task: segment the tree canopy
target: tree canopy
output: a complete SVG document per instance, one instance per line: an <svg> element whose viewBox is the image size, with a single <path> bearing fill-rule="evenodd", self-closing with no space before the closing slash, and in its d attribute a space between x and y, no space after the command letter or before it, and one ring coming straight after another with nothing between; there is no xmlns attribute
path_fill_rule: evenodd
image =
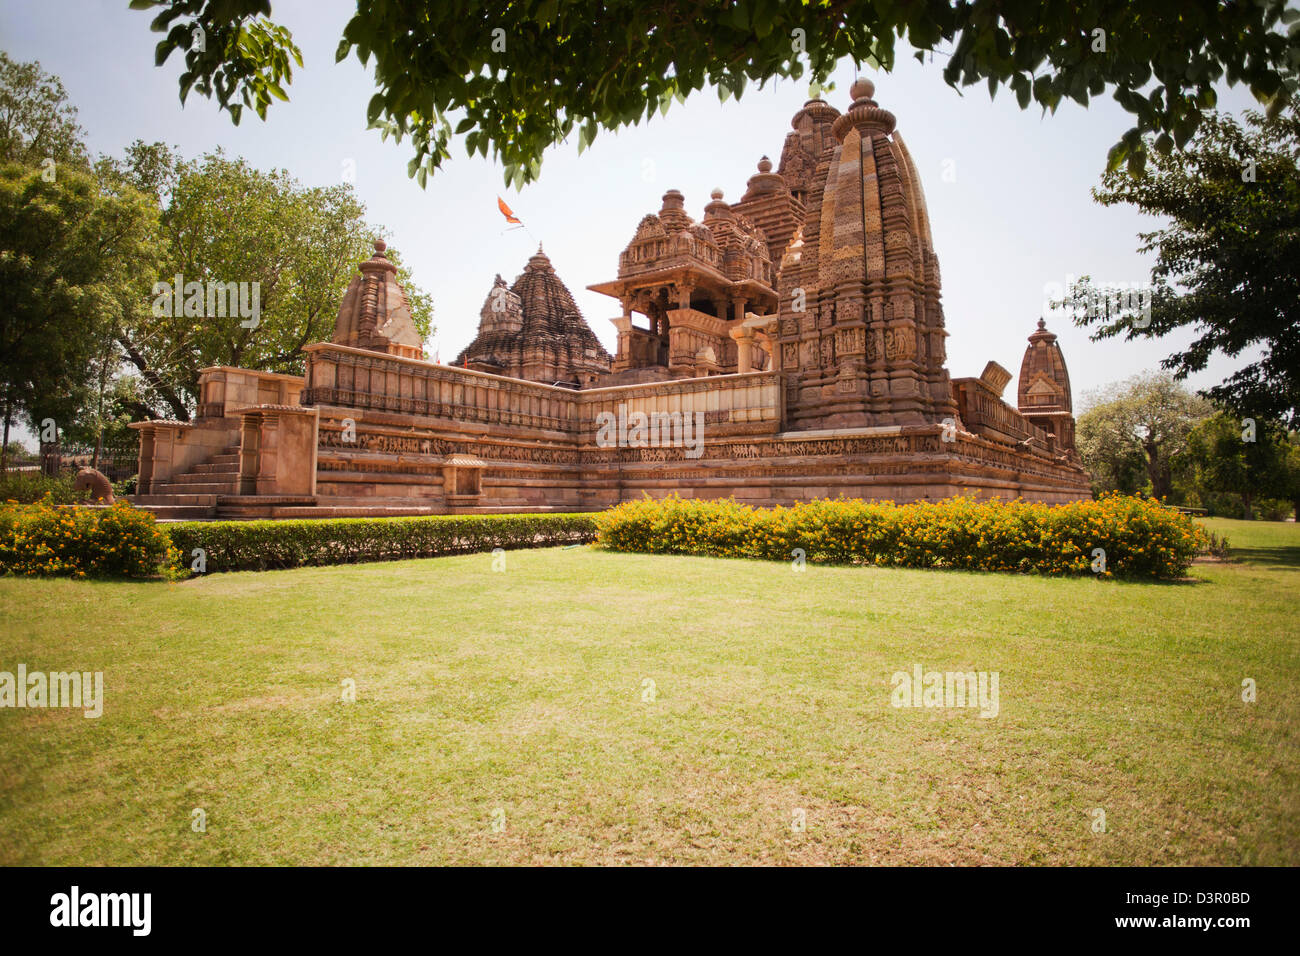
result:
<svg viewBox="0 0 1300 956"><path fill-rule="evenodd" d="M1093 476L1094 490L1138 493L1147 490L1155 497L1166 498L1172 493L1174 460L1186 451L1188 438L1198 424L1213 413L1213 406L1167 374L1147 374L1118 383L1091 396L1086 410L1079 415L1076 425L1076 442L1085 464Z"/></svg>
<svg viewBox="0 0 1300 956"><path fill-rule="evenodd" d="M344 291L359 261L369 256L376 234L350 184L307 188L283 170L260 171L219 151L186 162L164 145L136 142L122 161L102 163L100 169L154 195L160 206L163 257L161 267L141 281L118 337L126 356L147 383L147 404L185 421L196 403L201 368L222 365L298 374L303 370L302 347L330 337ZM260 312L255 325L236 315L195 317L184 314L154 314L152 284L156 280L172 283L177 274L188 282L257 283ZM425 338L431 333L432 305L430 296L416 285L395 251L390 253L411 303L416 328Z"/></svg>
<svg viewBox="0 0 1300 956"><path fill-rule="evenodd" d="M24 63L14 61L0 50L0 162L12 162L35 167L50 160L55 164L89 165L81 139L83 132L76 121L77 109L68 102L65 89L58 77L44 72L38 62Z"/></svg>
<svg viewBox="0 0 1300 956"><path fill-rule="evenodd" d="M123 300L131 297L141 274L151 274L156 266L156 211L143 195L134 191L104 192L93 175L68 167L49 178L41 168L7 164L0 166L0 374L6 427L14 411L24 411L35 426L48 416L63 428L79 413L108 329Z"/></svg>
<svg viewBox="0 0 1300 956"><path fill-rule="evenodd" d="M1234 358L1259 352L1260 357L1205 393L1242 416L1300 422L1300 111L1289 107L1273 118L1248 112L1244 125L1229 116L1210 114L1187 149L1177 156L1157 156L1142 178L1108 172L1095 196L1103 205L1126 204L1167 221L1168 226L1139 235L1141 251L1158 255L1151 274L1150 310L1086 308L1109 298L1084 280L1072 290L1077 325L1094 327L1094 339L1158 337L1185 327L1197 335L1189 346L1165 359L1162 366L1181 378L1204 369L1217 352Z"/></svg>
<svg viewBox="0 0 1300 956"><path fill-rule="evenodd" d="M991 95L1006 87L1023 109L1034 103L1053 113L1065 98L1084 104L1108 91L1136 121L1109 153L1110 167L1143 168L1150 143L1161 152L1189 141L1204 111L1216 105L1215 83L1245 83L1261 101L1283 102L1295 89L1300 68L1300 13L1281 0L1229 3L1206 0L813 0L536 0L514 3L461 0L393 3L388 0L359 0L336 51L338 61L353 55L373 68L377 90L369 102L367 120L400 139L409 136L414 154L407 168L421 183L449 157L452 137L464 135L465 150L501 160L508 184L535 180L545 148L576 133L580 151L601 131L636 123L710 85L725 100L754 84L786 77L824 83L842 58L888 72L895 64L897 38L906 38L923 61L930 52L944 59L943 76L954 89L985 82ZM246 107L264 118L273 99L282 99L302 56L287 30L272 21L270 0L132 0L132 8L157 11L151 28L165 35L155 49L158 66L181 51L180 95L214 96L236 123Z"/></svg>
<svg viewBox="0 0 1300 956"><path fill-rule="evenodd" d="M1254 502L1266 497L1295 501L1297 496L1295 438L1274 424L1241 419L1221 412L1203 421L1189 436L1189 459L1199 482L1211 491L1236 495L1242 500L1245 519L1252 519Z"/></svg>

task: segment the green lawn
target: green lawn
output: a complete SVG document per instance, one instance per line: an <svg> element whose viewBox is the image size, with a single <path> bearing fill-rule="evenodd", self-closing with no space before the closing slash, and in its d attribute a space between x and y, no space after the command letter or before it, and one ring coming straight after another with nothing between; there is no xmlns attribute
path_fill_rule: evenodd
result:
<svg viewBox="0 0 1300 956"><path fill-rule="evenodd" d="M1191 582L1169 585L866 568L832 568L693 558L607 554L584 547L509 553L505 572L493 572L491 555L276 572L225 574L174 584L0 580L0 670L104 670L107 702L98 721L69 710L0 710L0 864L721 863L1300 864L1300 527L1210 520L1237 548L1237 562L1197 564ZM971 710L892 708L890 675L917 664L928 670L998 671L1000 714L990 720ZM1241 701L1243 677L1257 681L1258 702ZM191 831L191 809L206 810L207 832ZM356 703L340 700L343 679L356 680ZM1106 833L1093 832L1095 808L1106 811ZM805 811L806 830L792 828L796 808Z"/></svg>

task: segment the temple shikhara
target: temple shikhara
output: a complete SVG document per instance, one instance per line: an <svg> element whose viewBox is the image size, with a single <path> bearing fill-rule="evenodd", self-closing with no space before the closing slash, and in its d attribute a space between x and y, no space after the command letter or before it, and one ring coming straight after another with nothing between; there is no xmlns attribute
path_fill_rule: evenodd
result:
<svg viewBox="0 0 1300 956"><path fill-rule="evenodd" d="M1021 363L1015 407L1002 398L1012 373L992 360L978 378L949 378L939 269L919 175L891 114L876 103L871 82L859 79L846 112L814 99L795 114L776 167L764 156L736 203L716 189L696 221L675 189L637 224L617 261L617 278L588 286L617 300L617 351L608 354L541 248L511 285L497 275L484 300L477 337L450 366L428 361L383 242L350 280L331 341L308 345L304 377L220 367L203 370L198 414L192 422L142 421L137 503L165 517L289 517L595 510L647 494L737 498L761 506L829 497L911 501L967 494L1057 503L1089 497L1088 479L1075 448L1069 376L1055 336L1039 321ZM601 423L620 421L616 441Z"/></svg>

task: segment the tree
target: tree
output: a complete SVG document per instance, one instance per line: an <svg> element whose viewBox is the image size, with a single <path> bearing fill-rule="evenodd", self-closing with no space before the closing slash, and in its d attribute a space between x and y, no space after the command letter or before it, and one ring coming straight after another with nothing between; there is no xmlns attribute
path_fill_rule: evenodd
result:
<svg viewBox="0 0 1300 956"><path fill-rule="evenodd" d="M1291 504L1296 522L1300 522L1300 431L1292 431L1288 433L1280 484L1277 495Z"/></svg>
<svg viewBox="0 0 1300 956"><path fill-rule="evenodd" d="M1005 86L1024 109L1031 101L1052 112L1066 96L1082 104L1108 91L1137 121L1110 153L1110 165L1142 169L1148 131L1160 134L1159 150L1188 141L1203 111L1215 105L1214 83L1246 83L1260 100L1283 101L1296 87L1300 32L1282 29L1300 17L1281 0L1239 3L1109 0L963 0L949 3L846 0L794 3L783 0L545 0L535 3L476 2L408 3L359 0L335 55L341 61L353 52L367 67L373 58L377 89L368 106L368 119L400 139L409 135L415 151L408 171L421 182L448 157L452 136L464 134L466 150L500 158L509 183L535 180L544 148L576 132L580 150L601 131L634 124L711 84L724 101L753 82L809 76L815 85L825 83L841 58L889 71L895 62L895 37L906 37L923 62L930 53L946 57L944 79L955 88L986 81L991 96ZM182 102L191 90L211 96L237 121L246 107L264 117L273 98L285 99L293 63L303 63L288 31L270 21L270 0L131 0L133 9L158 9L151 28L166 35L155 48L158 66L179 50L186 60L179 81Z"/></svg>
<svg viewBox="0 0 1300 956"><path fill-rule="evenodd" d="M159 269L141 277L115 339L146 385L147 401L175 419L188 421L198 399L199 372L205 367L223 365L296 374L304 371L303 346L330 338L344 291L359 261L369 256L378 231L365 221L365 211L350 185L306 188L283 170L262 172L219 151L187 163L162 144L135 143L121 162L110 164L114 175L136 187L150 190L160 204L165 257ZM256 319L237 314L187 314L155 289L155 281L174 286L178 275L183 283L243 283L250 306L255 292L258 310ZM416 327L426 337L431 333L432 303L394 252L389 251L410 299Z"/></svg>
<svg viewBox="0 0 1300 956"><path fill-rule="evenodd" d="M0 50L0 163L12 162L34 167L51 160L55 164L69 164L83 168L89 164L82 141L82 130L76 122L76 109L68 102L66 92L59 78L41 70L39 63L17 63Z"/></svg>
<svg viewBox="0 0 1300 956"><path fill-rule="evenodd" d="M1141 251L1158 253L1145 310L1128 301L1123 308L1092 307L1118 298L1084 280L1073 289L1076 324L1095 327L1093 339L1159 337L1186 327L1198 335L1187 348L1168 357L1161 364L1180 378L1204 369L1216 351L1234 357L1260 349L1263 356L1204 393L1242 417L1285 420L1293 426L1300 423L1300 112L1292 107L1272 119L1248 112L1244 128L1229 116L1210 115L1182 156L1157 156L1147 175L1137 178L1108 172L1095 198L1105 205L1124 203L1169 221L1167 227L1140 235Z"/></svg>
<svg viewBox="0 0 1300 956"><path fill-rule="evenodd" d="M1213 412L1212 406L1169 376L1159 374L1134 377L1091 396L1088 408L1077 418L1076 443L1085 465L1093 474L1094 490L1136 493L1148 488L1153 497L1167 499L1173 491L1174 462L1186 449L1189 436L1195 427Z"/></svg>
<svg viewBox="0 0 1300 956"><path fill-rule="evenodd" d="M1293 493L1288 472L1291 445L1286 431L1274 423L1243 420L1227 413L1220 413L1202 422L1189 437L1189 453L1201 484L1209 490L1237 495L1241 498L1246 520L1253 519L1253 504L1260 498L1286 496Z"/></svg>
<svg viewBox="0 0 1300 956"><path fill-rule="evenodd" d="M119 302L128 295L141 274L152 274L156 263L156 213L148 199L136 191L103 192L94 176L66 167L51 180L42 169L9 164L0 166L0 385L4 424L0 447L7 446L10 425L17 413L25 413L36 431L46 417L65 425L73 420L85 400L98 352ZM8 465L0 451L0 472Z"/></svg>

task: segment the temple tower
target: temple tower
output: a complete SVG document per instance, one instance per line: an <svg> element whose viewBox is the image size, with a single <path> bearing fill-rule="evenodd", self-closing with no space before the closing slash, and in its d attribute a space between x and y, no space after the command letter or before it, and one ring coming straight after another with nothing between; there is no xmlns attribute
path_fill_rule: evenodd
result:
<svg viewBox="0 0 1300 956"><path fill-rule="evenodd" d="M1057 447L1068 452L1075 450L1074 420L1072 413L1072 398L1068 370L1055 334L1047 330L1044 319L1039 318L1036 330L1028 338L1028 344L1021 364L1017 391L1019 411L1034 424L1055 435Z"/></svg>
<svg viewBox="0 0 1300 956"><path fill-rule="evenodd" d="M829 122L833 145L823 138L829 108L812 100L796 117L797 145L787 144L791 170L787 179L793 191L819 143L824 147L808 185L807 214L798 250L789 249L779 276L779 366L787 375L787 411L791 424L801 428L821 428L935 424L957 412L946 369L939 272L919 178L901 137L895 133L895 116L873 101L874 85L861 79L850 88L853 101L847 111Z"/></svg>
<svg viewBox="0 0 1300 956"><path fill-rule="evenodd" d="M498 274L481 310L478 336L456 357L455 364L485 372L549 384L588 386L610 370L610 357L583 318L573 297L540 247L510 288Z"/></svg>
<svg viewBox="0 0 1300 956"><path fill-rule="evenodd" d="M398 268L386 257L386 242L375 241L373 257L360 263L344 294L332 341L339 344L417 359L425 358L422 339L414 326L407 297L396 277Z"/></svg>
<svg viewBox="0 0 1300 956"><path fill-rule="evenodd" d="M732 210L753 222L765 235L771 262L779 263L791 238L804 220L805 210L803 202L794 197L781 174L772 171L772 162L764 155L759 161L757 173L747 181L746 190L740 201L732 205Z"/></svg>

